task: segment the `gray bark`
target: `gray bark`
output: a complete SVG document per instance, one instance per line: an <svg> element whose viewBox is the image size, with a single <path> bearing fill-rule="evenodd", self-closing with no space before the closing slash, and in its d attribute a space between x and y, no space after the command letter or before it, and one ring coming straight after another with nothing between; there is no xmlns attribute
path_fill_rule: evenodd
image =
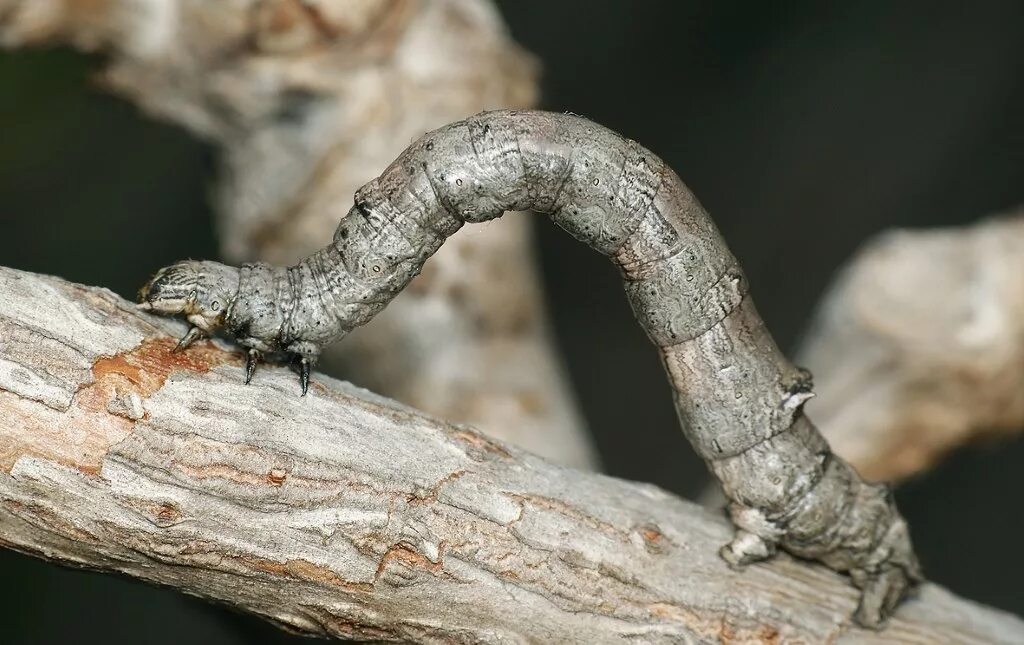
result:
<svg viewBox="0 0 1024 645"><path fill-rule="evenodd" d="M857 596L844 579L822 567L783 556L740 573L730 570L716 553L732 532L726 519L649 486L559 467L462 426L438 420L342 382L318 375L308 397L296 397L294 375L280 367L265 367L258 382L242 386L243 357L218 343L201 342L186 353L170 353L184 325L143 314L110 292L8 269L0 273L0 544L56 562L125 574L237 607L307 634L420 642L808 642L1023 643L1024 621L972 603L929 583L901 607L884 633L860 630L848 620Z"/></svg>

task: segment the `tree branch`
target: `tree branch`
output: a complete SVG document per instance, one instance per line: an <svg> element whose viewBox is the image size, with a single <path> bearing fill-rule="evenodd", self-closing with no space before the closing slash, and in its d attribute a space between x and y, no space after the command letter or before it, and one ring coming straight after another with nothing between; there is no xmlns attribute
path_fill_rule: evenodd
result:
<svg viewBox="0 0 1024 645"><path fill-rule="evenodd" d="M446 423L341 382L318 376L308 397L296 396L294 377L281 367L262 370L251 387L244 385L241 354L214 343L201 344L185 353L170 353L182 325L145 315L109 292L8 269L0 271L0 544L57 562L125 574L222 602L309 634L425 642L602 642L627 639L670 643L684 640L850 642L1019 642L1024 636L1024 622L926 584L881 634L858 630L848 622L857 596L846 580L823 568L783 556L740 573L729 570L716 553L732 532L726 521L651 486L565 469L484 437L468 427Z"/></svg>
<svg viewBox="0 0 1024 645"><path fill-rule="evenodd" d="M868 479L894 481L925 471L951 451L978 438L1010 435L1024 430L1024 211L965 227L920 231L892 231L872 241L852 260L823 301L797 360L814 372L817 395L807 406L837 454L850 461Z"/></svg>

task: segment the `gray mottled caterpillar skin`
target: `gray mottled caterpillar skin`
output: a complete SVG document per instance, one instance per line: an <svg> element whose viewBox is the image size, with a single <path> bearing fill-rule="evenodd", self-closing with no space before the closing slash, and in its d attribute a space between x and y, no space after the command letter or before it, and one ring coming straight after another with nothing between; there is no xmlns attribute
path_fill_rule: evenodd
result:
<svg viewBox="0 0 1024 645"><path fill-rule="evenodd" d="M195 326L183 343L222 326L250 351L249 379L260 351L284 351L299 358L305 386L309 367L323 347L368 321L408 284L439 246L466 223L484 222L509 211L532 210L548 214L558 225L617 264L637 318L659 350L674 387L675 404L685 434L723 486L737 530L734 540L722 549L722 556L735 567L772 556L777 547L849 574L863 593L856 617L862 625L879 627L921 575L907 529L886 487L867 483L833 453L801 408L810 395L809 374L791 365L779 350L754 307L742 271L706 212L674 172L644 147L582 117L534 111L484 113L423 135L375 180L358 190L354 206L340 223L332 243L289 269L257 264L236 269L212 262L183 262L160 271L141 293L145 308L164 313L184 313Z"/></svg>

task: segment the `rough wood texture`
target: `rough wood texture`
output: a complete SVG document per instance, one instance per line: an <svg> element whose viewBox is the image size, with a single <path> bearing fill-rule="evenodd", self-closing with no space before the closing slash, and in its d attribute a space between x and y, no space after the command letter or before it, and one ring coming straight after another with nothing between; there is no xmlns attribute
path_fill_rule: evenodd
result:
<svg viewBox="0 0 1024 645"><path fill-rule="evenodd" d="M44 43L65 43L110 55L103 84L159 118L178 123L222 148L222 166L215 197L224 257L230 261L293 262L322 246L351 202L351 195L423 132L487 108L528 107L536 101L536 63L506 35L502 21L489 0L237 0L228 3L202 0L0 0L0 44L15 47ZM324 357L350 379L441 417L473 423L489 433L564 464L593 468L596 458L551 341L533 256L530 219L519 217L454 237L420 278L383 315Z"/></svg>
<svg viewBox="0 0 1024 645"><path fill-rule="evenodd" d="M67 564L123 573L223 602L310 634L426 642L903 642L1024 643L1024 621L962 600L931 584L900 609L885 633L862 631L848 623L857 595L842 578L821 567L783 557L740 573L731 571L716 554L731 532L726 521L652 487L558 467L461 426L440 421L341 382L318 376L308 398L295 397L294 375L281 368L266 368L258 384L241 385L242 356L209 342L182 354L169 353L184 326L143 314L107 291L0 268L0 542L9 547Z"/></svg>
<svg viewBox="0 0 1024 645"><path fill-rule="evenodd" d="M869 479L893 481L919 473L959 446L981 438L1004 436L1024 430L1024 213L1020 212L967 227L921 231L893 231L871 242L850 263L824 300L797 361L814 372L817 395L807 406L834 449Z"/></svg>

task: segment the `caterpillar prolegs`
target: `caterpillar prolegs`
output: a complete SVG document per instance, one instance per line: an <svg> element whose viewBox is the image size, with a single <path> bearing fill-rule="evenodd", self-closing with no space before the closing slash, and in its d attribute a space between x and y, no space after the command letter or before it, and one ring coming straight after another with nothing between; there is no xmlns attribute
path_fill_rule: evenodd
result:
<svg viewBox="0 0 1024 645"><path fill-rule="evenodd" d="M866 483L832 451L801 409L811 394L810 377L783 357L754 307L744 275L708 215L674 172L644 147L580 116L532 111L486 112L428 133L409 147L377 178L357 191L354 205L341 222L331 244L288 269L258 263L235 268L208 261L185 261L160 270L141 292L142 307L164 314L184 314L193 326L181 345L221 328L250 352L245 381L251 379L261 352L284 352L297 358L304 395L311 367L323 347L370 320L409 283L444 240L466 223L484 222L509 211L532 210L545 213L573 236L612 259L621 270L633 311L660 352L674 388L675 403L684 432L723 486L737 530L733 541L722 549L722 556L735 567L772 556L777 547L849 574L863 595L855 618L864 626L879 627L921 576L907 528L886 487Z"/></svg>

